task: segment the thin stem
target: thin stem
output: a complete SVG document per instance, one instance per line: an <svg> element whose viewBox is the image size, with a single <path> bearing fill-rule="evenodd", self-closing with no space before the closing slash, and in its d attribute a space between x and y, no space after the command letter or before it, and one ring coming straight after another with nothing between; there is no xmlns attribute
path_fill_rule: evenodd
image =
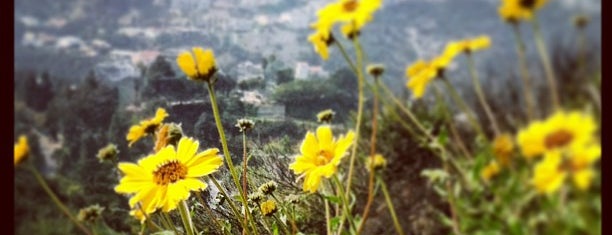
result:
<svg viewBox="0 0 612 235"><path fill-rule="evenodd" d="M447 180L445 185L446 187L448 197L448 201L450 206L451 217L453 222L452 227L456 235L457 234L462 234L460 228L457 212L456 203L450 180ZM444 150L441 155L442 155L443 159L443 165L444 169L449 175L451 174L449 164L448 165L449 158Z"/></svg>
<svg viewBox="0 0 612 235"><path fill-rule="evenodd" d="M163 221L166 227L168 227L173 230L175 234L179 234L175 227L173 222L169 216L169 214L165 212L161 212L161 215L163 219Z"/></svg>
<svg viewBox="0 0 612 235"><path fill-rule="evenodd" d="M59 199L56 195L51 189L35 167L31 165L28 165L27 169L29 169L34 175L38 182L44 190L52 200L67 217L81 230L86 234L90 235L92 234L85 226L78 222L78 220L71 214L69 210Z"/></svg>
<svg viewBox="0 0 612 235"><path fill-rule="evenodd" d="M348 55L345 49L342 44L338 41L334 42L334 43L339 49L344 58L347 62L351 68L354 73L357 74L358 72L356 67L353 62Z"/></svg>
<svg viewBox="0 0 612 235"><path fill-rule="evenodd" d="M372 131L370 141L370 165L368 166L369 170L368 191L368 195L366 205L363 212L361 221L359 225L357 230L357 234L360 234L367 219L369 214L370 209L372 205L374 197L374 177L375 175L374 162L376 151L376 143L377 125L378 103L379 94L377 89L378 85L378 77L374 77L375 82L373 88L374 94L372 116L372 120L371 124L372 126Z"/></svg>
<svg viewBox="0 0 612 235"><path fill-rule="evenodd" d="M545 71L548 84L550 90L551 102L555 110L560 109L560 102L556 80L556 77L553 70L542 34L540 29L539 22L536 16L534 14L533 25L534 37L539 54Z"/></svg>
<svg viewBox="0 0 612 235"><path fill-rule="evenodd" d="M217 219L216 215L215 217L212 211L209 207L208 205L203 199L200 192L196 192L196 196L197 198L204 208L209 217L211 218L220 231L224 231L223 227Z"/></svg>
<svg viewBox="0 0 612 235"><path fill-rule="evenodd" d="M354 233L356 227L354 223L353 217L349 209L350 203L349 205L348 200L347 201L348 195L346 198L341 195L345 195L345 193L341 183L335 174L334 176L332 176L334 183L338 185L338 189L340 190L340 198L342 202L343 214L343 218L344 218L348 219L351 230ZM344 228L340 227L340 232L337 234L341 234L342 229Z"/></svg>
<svg viewBox="0 0 612 235"><path fill-rule="evenodd" d="M328 235L331 235L331 224L330 211L329 204L328 200L325 200L324 198L325 207L326 225L326 230Z"/></svg>
<svg viewBox="0 0 612 235"><path fill-rule="evenodd" d="M285 234L291 234L291 233L288 228L286 224L281 221L277 216L273 214L272 216L276 221L276 222L280 224L280 227L284 230Z"/></svg>
<svg viewBox="0 0 612 235"><path fill-rule="evenodd" d="M382 180L380 176L378 176L377 179L381 186L383 194L384 195L387 206L389 208L389 212L392 218L395 229L398 234L403 235L405 234L400 224L398 219L390 196L385 182Z"/></svg>
<svg viewBox="0 0 612 235"><path fill-rule="evenodd" d="M230 207L230 208L238 219L239 217L243 216L239 212L237 208L234 204L232 200L228 195L225 190L218 182L214 177L210 176L208 176L208 177L219 190L222 195L224 196ZM245 227L249 225L243 224L243 227ZM243 222L241 219L241 223Z"/></svg>
<svg viewBox="0 0 612 235"><path fill-rule="evenodd" d="M358 93L358 109L356 126L355 137L352 147L350 159L349 168L347 176L346 193L343 197L345 197L345 201L348 197L351 189L352 178L355 160L358 143L359 141L361 125L363 113L364 99L364 85L363 64L363 58L362 51L359 44L358 37L354 37L353 41L355 48L357 56L357 61Z"/></svg>
<svg viewBox="0 0 612 235"><path fill-rule="evenodd" d="M242 184L243 190L243 196L246 196L247 192L247 155L246 134L246 130L242 130L243 150L243 180ZM248 207L245 203L245 213L244 224L248 224L247 223L249 216L247 215ZM246 233L246 226L243 230L243 234ZM246 197L242 200L246 201Z"/></svg>
<svg viewBox="0 0 612 235"><path fill-rule="evenodd" d="M222 144L223 152L235 185L240 193L242 202L245 207L248 205L246 199L246 192L244 192L240 186L239 180L228 149L227 141L225 136L224 129L221 122L221 119L218 108L215 94L212 82L207 82L207 87L208 89L216 125ZM243 225L246 227L249 225L245 224ZM248 215L248 209L247 212Z"/></svg>
<svg viewBox="0 0 612 235"><path fill-rule="evenodd" d="M466 146L462 138L460 137L458 132L454 124L454 121L448 116L450 116L450 112L447 106L441 91L440 90L438 86L433 86L436 97L436 103L442 106L446 112L445 111L444 118L449 124L450 129L453 136L453 137L457 143L458 147L463 153L466 157L470 157L471 159L472 154L468 151Z"/></svg>
<svg viewBox="0 0 612 235"><path fill-rule="evenodd" d="M435 139L431 134L420 122L412 112L408 109L394 96L392 91L383 83L382 84L381 82L380 87L382 87L384 91L383 93L387 94L397 105L410 119L424 135L428 138L433 140Z"/></svg>
<svg viewBox="0 0 612 235"><path fill-rule="evenodd" d="M445 78L441 78L441 79L447 88L448 91L450 92L453 99L467 116L471 124L478 134L484 136L482 137L486 138L486 136L478 123L476 118L471 110L462 98L461 98L456 90L449 81Z"/></svg>
<svg viewBox="0 0 612 235"><path fill-rule="evenodd" d="M513 31L515 39L517 46L517 53L523 86L524 96L527 108L527 117L529 121L530 121L538 117L536 115L535 102L531 78L527 64L525 53L526 49L525 44L522 38L518 24L512 24Z"/></svg>
<svg viewBox="0 0 612 235"><path fill-rule="evenodd" d="M498 125L496 120L487 101L483 91L480 83L478 74L476 70L475 63L472 54L468 52L467 56L468 60L468 65L472 79L473 85L478 98L488 118L492 125L495 135L497 136L502 135Z"/></svg>
<svg viewBox="0 0 612 235"><path fill-rule="evenodd" d="M194 233L197 233L193 224L188 207L188 206L185 200L183 200L183 201L179 203L178 207L185 230L187 234L188 235L194 235Z"/></svg>

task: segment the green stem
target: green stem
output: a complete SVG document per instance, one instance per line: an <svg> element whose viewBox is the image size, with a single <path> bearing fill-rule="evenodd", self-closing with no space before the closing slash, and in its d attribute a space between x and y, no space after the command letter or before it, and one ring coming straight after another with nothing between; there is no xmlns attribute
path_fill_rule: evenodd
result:
<svg viewBox="0 0 612 235"><path fill-rule="evenodd" d="M281 221L277 216L273 214L272 216L276 221L276 222L280 224L279 226L282 228L286 235L287 234L291 234L291 233L288 228L286 224Z"/></svg>
<svg viewBox="0 0 612 235"><path fill-rule="evenodd" d="M163 220L162 220L164 224L167 228L165 229L171 229L173 230L175 234L179 234L175 227L173 222L169 216L169 214L164 212L161 212L161 217L162 215Z"/></svg>
<svg viewBox="0 0 612 235"><path fill-rule="evenodd" d="M351 230L352 233L355 234L356 225L354 224L354 220L349 208L351 206L348 202L348 195L346 198L341 195L345 195L345 193L341 183L335 174L332 178L334 183L339 186L338 187L341 201L342 201L343 215L341 221L345 220L343 219L348 219ZM342 234L343 227L340 227L339 230L338 234Z"/></svg>
<svg viewBox="0 0 612 235"><path fill-rule="evenodd" d="M208 89L216 125L222 144L223 152L231 174L234 182L241 196L242 203L247 207L246 192L244 192L240 186L239 180L233 163L230 155L225 135L223 125L222 127L221 119L218 108L215 94L212 82L207 82L207 87ZM249 225L245 224L243 225L246 227ZM248 215L248 210L246 210Z"/></svg>
<svg viewBox="0 0 612 235"><path fill-rule="evenodd" d="M197 233L193 224L188 207L188 206L185 200L183 200L178 206L179 211L182 219L183 224L185 228L187 235L193 235Z"/></svg>
<svg viewBox="0 0 612 235"><path fill-rule="evenodd" d="M560 102L556 80L556 77L553 70L542 34L540 29L539 22L536 15L535 17L534 15L533 24L534 37L539 54L544 67L545 72L548 84L550 90L551 102L555 110L560 109Z"/></svg>
<svg viewBox="0 0 612 235"><path fill-rule="evenodd" d="M351 68L354 73L357 74L358 72L356 67L348 55L345 49L342 44L338 41L334 42L334 44L337 45L337 46L341 52L341 53Z"/></svg>
<svg viewBox="0 0 612 235"><path fill-rule="evenodd" d="M435 139L431 134L421 123L411 111L402 104L399 100L399 99L394 96L392 91L383 83L382 84L381 82L380 87L382 87L384 91L383 93L387 94L396 104L409 118L417 127L426 137L433 140Z"/></svg>
<svg viewBox="0 0 612 235"><path fill-rule="evenodd" d="M476 118L471 110L462 98L461 98L456 90L449 81L445 78L441 78L441 79L447 88L451 95L454 100L462 110L467 116L471 124L478 134L486 138L486 136L478 123Z"/></svg>
<svg viewBox="0 0 612 235"><path fill-rule="evenodd" d="M204 208L210 219L212 219L216 226L218 227L220 231L224 231L223 227L214 215L212 211L208 206L208 205L203 199L201 196L200 192L196 192L196 196L197 198Z"/></svg>
<svg viewBox="0 0 612 235"><path fill-rule="evenodd" d="M242 130L243 150L243 180L242 185L244 194L243 192L242 196L246 198L247 190L247 155L246 134L246 130ZM248 213L248 205L244 204L245 209L244 220L244 224L246 225L249 218ZM247 228L245 227L244 226L243 233L245 233ZM243 201L247 201L247 199L243 197Z"/></svg>
<svg viewBox="0 0 612 235"><path fill-rule="evenodd" d="M377 179L381 186L383 194L385 198L385 200L389 209L389 212L392 218L395 229L398 234L403 235L405 234L400 224L398 219L390 196L385 182L382 180L380 176L378 176Z"/></svg>
<svg viewBox="0 0 612 235"><path fill-rule="evenodd" d="M349 168L347 178L346 191L345 198L348 198L351 188L352 178L355 160L358 143L359 141L361 124L362 120L363 113L364 99L364 86L363 63L362 65L363 59L362 51L359 44L358 37L354 37L354 40L353 40L356 51L357 57L357 61L358 93L358 109L356 127L355 135L355 139L353 143L351 152Z"/></svg>
<svg viewBox="0 0 612 235"><path fill-rule="evenodd" d="M478 98L485 112L491 123L496 136L499 136L501 133L499 127L495 118L487 101L481 86L473 57L471 53L467 54L468 61L468 65L472 79L473 85Z"/></svg>
<svg viewBox="0 0 612 235"><path fill-rule="evenodd" d="M236 217L236 218L240 218L242 215L238 210L237 208L230 197L228 195L225 190L218 182L214 177L210 176L208 176L208 177L219 190L222 195L224 196L230 207L230 208ZM248 226L245 224L241 224L245 227ZM240 220L241 223L244 223L242 222L244 221Z"/></svg>
<svg viewBox="0 0 612 235"><path fill-rule="evenodd" d="M78 222L78 220L71 214L69 210L59 199L51 189L35 167L31 165L28 165L27 169L29 169L34 175L37 181L52 200L67 217L81 230L86 234L91 235L91 233L85 226Z"/></svg>
<svg viewBox="0 0 612 235"><path fill-rule="evenodd" d="M325 207L326 225L326 227L327 235L331 235L331 222L330 209L328 200L324 199Z"/></svg>
<svg viewBox="0 0 612 235"><path fill-rule="evenodd" d="M517 46L517 53L523 86L524 96L527 108L527 117L530 122L532 120L538 117L537 116L535 106L535 101L531 79L527 65L525 53L526 49L525 44L522 38L518 24L512 24L512 26Z"/></svg>

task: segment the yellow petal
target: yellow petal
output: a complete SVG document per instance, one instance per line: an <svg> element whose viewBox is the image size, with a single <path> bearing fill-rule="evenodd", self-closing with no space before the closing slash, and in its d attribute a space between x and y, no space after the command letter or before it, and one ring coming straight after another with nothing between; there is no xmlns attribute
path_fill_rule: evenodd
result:
<svg viewBox="0 0 612 235"><path fill-rule="evenodd" d="M178 55L177 59L177 63L179 67L188 77L192 78L192 79L196 77L198 72L197 71L196 63L194 59L194 58L190 52L183 52Z"/></svg>
<svg viewBox="0 0 612 235"><path fill-rule="evenodd" d="M333 136L331 128L329 125L323 125L318 127L316 131L317 133L317 137L319 144L319 150L328 150L328 151L332 150L333 142Z"/></svg>
<svg viewBox="0 0 612 235"><path fill-rule="evenodd" d="M300 149L301 153L305 155L312 156L317 155L319 151L319 143L313 132L308 131L310 132L307 132L306 136L300 147Z"/></svg>
<svg viewBox="0 0 612 235"><path fill-rule="evenodd" d="M583 169L585 170L580 170L576 172L574 172L572 176L574 184L581 190L585 190L589 188L593 179L595 175L595 172L591 169Z"/></svg>
<svg viewBox="0 0 612 235"><path fill-rule="evenodd" d="M217 155L205 155L200 157L190 165L188 166L188 170L187 177L201 177L212 173L216 171L223 163L223 161L221 157Z"/></svg>
<svg viewBox="0 0 612 235"><path fill-rule="evenodd" d="M346 153L349 147L353 144L354 140L355 134L353 131L349 131L345 137L342 137L338 140L337 145L335 149L334 156L333 160L334 166L337 166L342 158Z"/></svg>
<svg viewBox="0 0 612 235"><path fill-rule="evenodd" d="M199 147L199 142L187 137L182 137L179 141L176 156L177 158L180 162L185 163L189 162L195 155Z"/></svg>

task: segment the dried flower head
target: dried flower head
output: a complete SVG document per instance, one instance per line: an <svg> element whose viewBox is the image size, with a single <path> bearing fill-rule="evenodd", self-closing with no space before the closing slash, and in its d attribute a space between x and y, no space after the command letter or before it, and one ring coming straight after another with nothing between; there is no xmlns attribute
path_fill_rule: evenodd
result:
<svg viewBox="0 0 612 235"><path fill-rule="evenodd" d="M368 65L366 69L368 74L369 74L375 78L377 78L381 76L384 72L385 71L385 67L381 64L371 64L373 65Z"/></svg>
<svg viewBox="0 0 612 235"><path fill-rule="evenodd" d="M335 116L335 112L329 108L318 113L317 116L318 122L329 124L330 124L334 117Z"/></svg>
<svg viewBox="0 0 612 235"><path fill-rule="evenodd" d="M263 184L259 187L259 191L266 195L270 195L271 194L275 191L277 187L277 183L274 181L270 181L268 182Z"/></svg>
<svg viewBox="0 0 612 235"><path fill-rule="evenodd" d="M258 204L259 203L265 199L265 195L261 192L257 191L259 192L255 192L248 195L248 199L250 202Z"/></svg>
<svg viewBox="0 0 612 235"><path fill-rule="evenodd" d="M105 208L97 204L80 209L76 219L82 222L87 222L91 223L95 222L95 220L101 217L102 212Z"/></svg>
<svg viewBox="0 0 612 235"><path fill-rule="evenodd" d="M254 126L254 121L244 118L240 118L242 119L237 120L237 124L235 126L239 128L240 130L240 132L245 132L251 130Z"/></svg>
<svg viewBox="0 0 612 235"><path fill-rule="evenodd" d="M106 146L100 149L98 152L96 157L99 159L99 162L112 162L116 159L119 152L119 151L116 145L111 143Z"/></svg>
<svg viewBox="0 0 612 235"><path fill-rule="evenodd" d="M292 194L285 196L285 201L289 202L290 203L295 204L299 203L300 199L299 195Z"/></svg>

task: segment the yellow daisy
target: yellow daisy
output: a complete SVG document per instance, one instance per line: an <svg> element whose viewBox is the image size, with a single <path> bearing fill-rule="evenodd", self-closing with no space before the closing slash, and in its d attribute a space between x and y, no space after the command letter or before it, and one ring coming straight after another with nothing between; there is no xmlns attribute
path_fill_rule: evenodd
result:
<svg viewBox="0 0 612 235"><path fill-rule="evenodd" d="M333 42L333 38L329 32L321 31L316 31L316 32L312 34L308 37L308 41L312 43L315 51L316 52L320 55L323 60L327 60L329 57L329 48L328 48Z"/></svg>
<svg viewBox="0 0 612 235"><path fill-rule="evenodd" d="M129 202L131 208L134 208L139 202L146 214L152 213L157 209L162 208L163 212L168 212L176 208L179 202L187 199L190 195L190 191L199 190L204 190L208 185L201 181L200 177L213 173L222 165L222 158L216 154L220 151L215 148L209 149L196 154L199 147L199 142L187 137L182 137L179 142L176 151L173 145L167 146L156 153L139 160L137 164L131 163L119 163L118 167L124 175L119 184L115 188L115 192L123 194L133 194Z"/></svg>
<svg viewBox="0 0 612 235"><path fill-rule="evenodd" d="M514 149L514 145L512 136L509 134L505 133L498 136L494 139L493 144L493 153L497 160L501 165L502 166L506 166L509 164L511 155L512 155Z"/></svg>
<svg viewBox="0 0 612 235"><path fill-rule="evenodd" d="M29 154L29 147L27 138L25 135L21 135L18 140L18 141L14 146L14 166L17 166L27 158Z"/></svg>
<svg viewBox="0 0 612 235"><path fill-rule="evenodd" d="M273 215L278 209L275 202L272 200L266 200L268 201L264 202L260 205L260 210L261 208L262 215L267 216Z"/></svg>
<svg viewBox="0 0 612 235"><path fill-rule="evenodd" d="M427 61L419 60L410 66L406 70L406 77L409 79L406 85L413 93L413 98L418 99L424 95L427 85L436 78L444 76L444 72L447 67L452 61L457 54L459 52L447 46L443 53L435 58L428 62Z"/></svg>
<svg viewBox="0 0 612 235"><path fill-rule="evenodd" d="M317 127L316 135L309 131L306 136L300 147L301 155L297 156L295 160L289 167L296 174L300 174L304 179L303 190L313 193L317 191L322 177L329 178L337 172L337 167L349 148L352 144L354 139L354 131L349 131L345 136L341 136L337 139L334 139L331 128L327 125Z"/></svg>
<svg viewBox="0 0 612 235"><path fill-rule="evenodd" d="M521 149L524 157L528 158L532 158L553 150L574 146L583 146L586 144L593 143L594 139L594 135L598 127L593 117L589 115L576 111L572 112L559 111L554 114L544 121L536 121L532 123L524 129L520 130L517 136L517 142Z"/></svg>
<svg viewBox="0 0 612 235"><path fill-rule="evenodd" d="M499 164L495 161L491 161L486 167L482 169L481 174L482 179L486 182L490 181L492 178L499 174L500 170L501 170Z"/></svg>
<svg viewBox="0 0 612 235"><path fill-rule="evenodd" d="M536 11L543 7L549 0L502 0L502 4L499 8L498 11L501 19L511 23L516 23L522 20L531 20L533 17Z"/></svg>
<svg viewBox="0 0 612 235"><path fill-rule="evenodd" d="M446 51L450 54L456 55L459 53L471 53L477 51L483 50L489 48L491 44L491 40L489 36L483 35L477 37L463 40L450 42L447 46Z"/></svg>
<svg viewBox="0 0 612 235"><path fill-rule="evenodd" d="M153 118L141 121L138 125L134 125L130 128L126 137L127 141L129 141L129 146L130 146L137 141L143 137L149 134L153 134L158 127L159 127L162 122L168 115L165 109L161 108L158 108L155 117Z"/></svg>
<svg viewBox="0 0 612 235"><path fill-rule="evenodd" d="M341 0L329 4L322 9L317 13L319 18L328 20L334 23L340 22L344 23L342 30L343 34L347 36L352 35L357 35L364 25L372 20L373 13L381 7L382 0Z"/></svg>
<svg viewBox="0 0 612 235"><path fill-rule="evenodd" d="M205 50L200 47L195 47L192 49L193 53L187 51L181 52L178 56L176 60L179 67L187 76L190 80L205 81L209 82L212 77L217 70L215 64L215 58L212 50L209 49Z"/></svg>
<svg viewBox="0 0 612 235"><path fill-rule="evenodd" d="M575 186L581 190L585 190L589 188L592 180L595 176L595 172L592 167L595 162L600 159L601 153L601 146L597 144L585 146L574 146L565 150L558 150L547 152L543 160L536 165L534 171L534 175L532 179L532 183L539 193L553 193L559 190L568 176L571 176Z"/></svg>

